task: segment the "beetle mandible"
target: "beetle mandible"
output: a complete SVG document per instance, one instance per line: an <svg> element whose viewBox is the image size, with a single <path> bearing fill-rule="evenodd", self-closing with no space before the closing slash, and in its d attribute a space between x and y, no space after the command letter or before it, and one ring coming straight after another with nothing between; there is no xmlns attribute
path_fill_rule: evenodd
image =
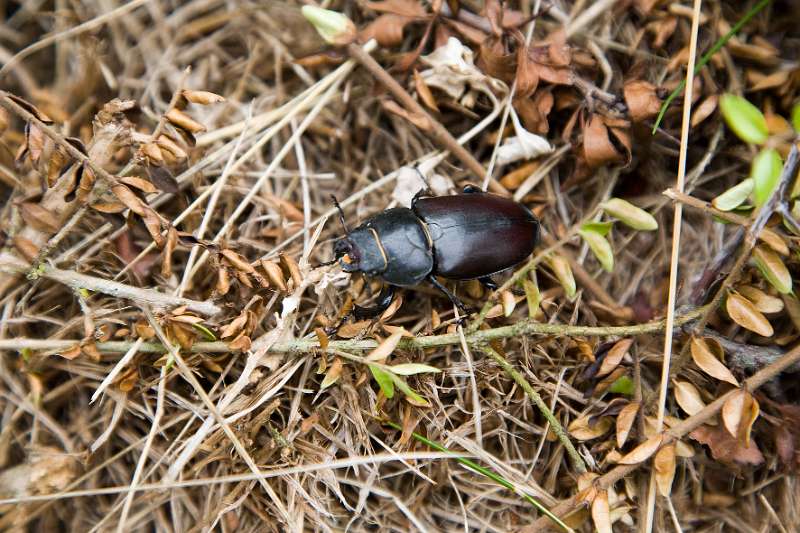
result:
<svg viewBox="0 0 800 533"><path fill-rule="evenodd" d="M352 231L347 229L342 210L334 199L346 234L334 243L334 256L345 272L359 272L382 279L386 284L372 307L354 306L355 318L369 318L381 313L392 303L395 287L415 286L426 279L440 290L466 315L466 308L460 300L437 280L436 276L454 280L477 279L489 288L497 288L489 276L519 264L532 253L539 236L539 222L527 207L510 199L486 192L468 184L461 194L446 196L425 196L422 191L415 196L409 208L392 208L373 215Z"/></svg>

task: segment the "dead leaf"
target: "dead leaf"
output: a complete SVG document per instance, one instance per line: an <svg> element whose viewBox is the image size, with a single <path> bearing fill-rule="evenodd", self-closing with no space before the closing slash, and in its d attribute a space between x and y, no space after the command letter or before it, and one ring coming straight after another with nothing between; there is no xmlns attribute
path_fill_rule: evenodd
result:
<svg viewBox="0 0 800 533"><path fill-rule="evenodd" d="M598 490L596 495L593 500L591 510L592 518L598 533L613 533L611 521L608 497L608 490Z"/></svg>
<svg viewBox="0 0 800 533"><path fill-rule="evenodd" d="M736 293L730 293L727 298L726 309L732 320L739 325L764 337L769 337L773 335L774 331L771 325L764 315L748 300L742 296Z"/></svg>
<svg viewBox="0 0 800 533"><path fill-rule="evenodd" d="M654 459L654 467L656 483L660 494L665 497L670 496L676 468L676 448L674 443L670 443L659 450Z"/></svg>
<svg viewBox="0 0 800 533"><path fill-rule="evenodd" d="M623 408L618 415L616 421L616 440L618 448L622 448L626 442L633 424L636 419L640 406L640 402L631 402Z"/></svg>
<svg viewBox="0 0 800 533"><path fill-rule="evenodd" d="M675 380L674 384L675 400L684 412L691 416L697 414L706 406L697 388L692 384L687 381L681 381Z"/></svg>
<svg viewBox="0 0 800 533"><path fill-rule="evenodd" d="M780 298L770 295L755 287L751 286L741 286L736 288L740 294L749 300L761 313L780 313L784 308L784 303Z"/></svg>
<svg viewBox="0 0 800 533"><path fill-rule="evenodd" d="M735 386L739 385L738 381L729 370L714 353L711 348L708 339L694 337L691 342L691 352L694 363L707 374L717 379L728 382ZM743 300L745 298L739 297Z"/></svg>
<svg viewBox="0 0 800 533"><path fill-rule="evenodd" d="M287 292L288 290L282 269L280 267L276 262L270 260L262 259L260 262L268 277L271 284L283 292Z"/></svg>
<svg viewBox="0 0 800 533"><path fill-rule="evenodd" d="M606 375L613 371L621 362L624 357L628 352L633 343L633 339L622 339L614 344L607 353L601 364L596 377L601 377Z"/></svg>
<svg viewBox="0 0 800 533"><path fill-rule="evenodd" d="M662 102L657 93L657 88L652 84L646 81L640 80L634 80L626 83L623 88L625 101L628 107L630 117L635 122L641 122L657 115L661 109Z"/></svg>
<svg viewBox="0 0 800 533"><path fill-rule="evenodd" d="M29 202L24 202L19 205L20 213L24 221L30 224L35 228L40 231L48 233L54 233L58 230L60 225L58 220L54 214L37 203Z"/></svg>
<svg viewBox="0 0 800 533"><path fill-rule="evenodd" d="M390 112L407 120L420 129L424 131L428 131L433 127L427 116L420 113L415 113L407 110L402 107L393 100L385 100L381 102L383 108Z"/></svg>
<svg viewBox="0 0 800 533"><path fill-rule="evenodd" d="M161 275L165 278L170 278L172 275L172 256L178 240L178 236L177 231L174 226L170 226L167 232L167 236L163 251L161 271Z"/></svg>
<svg viewBox="0 0 800 533"><path fill-rule="evenodd" d="M646 460L654 454L662 442L662 434L656 434L640 444L630 452L623 456L620 460L620 464L624 464L631 465L640 463Z"/></svg>
<svg viewBox="0 0 800 533"><path fill-rule="evenodd" d="M291 256L282 252L279 256L281 262L288 271L291 279L295 288L300 287L302 283L302 276L299 265L295 259Z"/></svg>
<svg viewBox="0 0 800 533"><path fill-rule="evenodd" d="M429 86L425 82L416 69L413 72L413 77L416 91L421 101L430 109L434 111L439 112L438 106Z"/></svg>
<svg viewBox="0 0 800 533"><path fill-rule="evenodd" d="M727 463L733 463L733 462L745 464L758 465L764 463L764 457L755 442L751 441L749 446L744 446L724 428L720 426L715 426L703 425L691 432L690 437L699 442L706 445L711 449L712 455L716 460Z"/></svg>
<svg viewBox="0 0 800 533"><path fill-rule="evenodd" d="M324 329L320 327L316 327L314 331L317 337L320 349L324 351L327 350L329 343L329 338Z"/></svg>
<svg viewBox="0 0 800 533"><path fill-rule="evenodd" d="M220 253L232 267L244 273L251 274L255 272L255 269L244 257L230 249L223 249Z"/></svg>
<svg viewBox="0 0 800 533"><path fill-rule="evenodd" d="M131 176L119 177L119 181L137 189L138 189L147 194L155 193L159 191L151 182L142 178Z"/></svg>
<svg viewBox="0 0 800 533"><path fill-rule="evenodd" d="M576 439L582 441L594 439L604 435L610 430L613 424L611 417L602 417L595 421L594 424L590 424L591 415L585 415L572 421L568 427L568 432Z"/></svg>
<svg viewBox="0 0 800 533"><path fill-rule="evenodd" d="M750 443L750 436L752 427L760 412L760 408L758 403L752 395L746 390L738 390L728 398L723 406L722 415L723 422L725 427L732 436L737 438L743 446L748 447Z"/></svg>
<svg viewBox="0 0 800 533"><path fill-rule="evenodd" d="M189 102L201 105L207 105L224 102L225 98L217 94L211 92L198 90L190 90L186 89L181 92L182 96Z"/></svg>
<svg viewBox="0 0 800 533"><path fill-rule="evenodd" d="M340 377L343 369L343 362L341 358L335 357L332 363L320 385L320 390L323 390L332 385L336 383Z"/></svg>
<svg viewBox="0 0 800 533"><path fill-rule="evenodd" d="M206 127L196 121L182 111L176 108L172 108L165 114L165 118L171 123L179 128L184 130L192 134L195 134L206 131Z"/></svg>
<svg viewBox="0 0 800 533"><path fill-rule="evenodd" d="M707 97L698 105L692 110L691 126L695 127L711 115L717 109L719 96L715 94Z"/></svg>
<svg viewBox="0 0 800 533"><path fill-rule="evenodd" d="M366 356L365 360L372 362L382 362L391 355L405 334L405 330L397 331L385 339Z"/></svg>
<svg viewBox="0 0 800 533"><path fill-rule="evenodd" d="M601 116L594 114L590 119L583 132L583 154L587 163L591 167L598 167L606 164L620 161L623 158L609 138L609 131Z"/></svg>

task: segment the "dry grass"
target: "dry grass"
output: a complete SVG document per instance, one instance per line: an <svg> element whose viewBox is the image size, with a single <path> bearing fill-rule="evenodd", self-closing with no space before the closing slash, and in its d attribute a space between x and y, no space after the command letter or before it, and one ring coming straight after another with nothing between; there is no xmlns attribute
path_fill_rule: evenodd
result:
<svg viewBox="0 0 800 533"><path fill-rule="evenodd" d="M509 2L524 13L545 11L519 35L536 45L563 27L569 39L574 83L566 87L539 82L555 97L543 120L553 153L507 165L498 157L502 131L513 136L510 99L480 92L471 108L436 91L435 127L426 128L412 104L404 109L422 130L383 104L392 97L376 80L388 75L339 49L333 66L296 61L325 47L294 2L150 1L57 2L1 2L6 18L0 29L0 182L0 530L143 531L537 531L545 522L523 493L558 511L576 531L592 530L591 511L607 493L616 531L645 531L651 510L654 531L794 531L800 528L794 433L783 428L800 419L793 376L800 314L787 298L781 311L768 315L776 331L771 338L746 333L708 301L731 270L724 292L747 284L774 293L747 260L765 224L797 254L797 236L767 219L782 206L778 197L752 219L721 213L731 224L717 224L707 201L741 180L754 153L730 134L716 111L681 135L681 105L674 104L656 136L649 136L652 119L630 122L623 84L640 79L670 90L684 77L693 20L690 6L655 2ZM513 195L541 217L545 240L527 264L496 279L519 297L509 316L502 316L514 294L493 294L475 282L460 284L457 291L478 313L458 329L452 305L429 285L402 290L402 304L378 322L345 327L321 349L318 327L334 323L349 301L370 299L378 285L340 274L337 266L310 268L331 258L333 239L341 234L330 197L337 196L351 225L406 198L419 185L413 164L437 187L453 193L469 182ZM797 97L800 35L781 18L778 4L760 15L697 76L695 109L720 92L748 90L773 71L791 71L783 83L747 94L754 102L783 116ZM728 367L752 388L762 408L752 434L763 461L717 456L688 434L717 416L731 388L701 372L688 355L688 332L698 320L725 343ZM635 231L617 224L611 234L616 266L606 273L576 232L582 223L601 218L600 204L611 197L625 197L657 217L658 232ZM428 404L382 393L363 358L394 330L400 325L416 337L402 340L386 364L425 363L442 371L407 377L407 382ZM678 459L671 497L648 497L653 461L615 466L659 427L666 414L665 445L679 438L695 455ZM163 132L176 139L188 157L165 160L179 190L120 194L122 176L147 178L145 156ZM367 52L421 102L412 74L390 70L426 36L427 20L415 20L397 45L366 45ZM702 4L697 53L703 52L745 11L711 0ZM622 406L642 405L626 443L618 446L616 430L582 441L575 425L583 416L613 427ZM414 438L413 431L476 462L514 485L511 491ZM593 118L602 116L612 153L594 165L585 142ZM707 406L697 414L682 411L669 376L693 383ZM82 162L95 179L87 196L64 197L65 178ZM635 342L609 378L596 373L612 342L627 337ZM201 126L194 147L184 141L167 113L177 106ZM363 27L376 16L366 2L327 2ZM563 257L577 280L577 294L570 300L551 263L551 252ZM680 245L670 268L672 200L683 204ZM225 102L182 105L186 89L223 95ZM529 309L521 281L537 280L540 309ZM89 205L119 203L133 213L103 213ZM605 390L623 375L631 379L629 394ZM676 341L664 347L664 330L674 317ZM26 123L30 156L15 164L15 151L26 142ZM763 53L769 43L779 46L780 62ZM477 13L482 2L462 1L464 11ZM8 97L9 92L36 105L33 110ZM679 166L684 195L673 191ZM488 32L489 18L469 23ZM81 138L82 151L64 139Z"/></svg>

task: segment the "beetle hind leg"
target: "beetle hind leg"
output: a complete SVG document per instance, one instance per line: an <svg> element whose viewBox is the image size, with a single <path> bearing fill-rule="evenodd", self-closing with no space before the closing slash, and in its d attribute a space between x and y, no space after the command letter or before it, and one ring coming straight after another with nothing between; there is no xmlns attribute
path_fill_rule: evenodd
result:
<svg viewBox="0 0 800 533"><path fill-rule="evenodd" d="M445 294L452 304L456 306L463 315L467 316L470 312L466 305L454 294L450 291L442 284L435 278L436 277L432 275L428 277L428 278L431 283L438 289Z"/></svg>
<svg viewBox="0 0 800 533"><path fill-rule="evenodd" d="M497 283L489 276L486 276L478 278L479 283L488 289L494 291L498 289Z"/></svg>

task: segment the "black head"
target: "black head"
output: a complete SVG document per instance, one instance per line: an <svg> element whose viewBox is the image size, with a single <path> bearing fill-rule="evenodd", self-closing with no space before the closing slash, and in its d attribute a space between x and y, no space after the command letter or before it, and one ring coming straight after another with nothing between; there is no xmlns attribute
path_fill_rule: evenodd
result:
<svg viewBox="0 0 800 533"><path fill-rule="evenodd" d="M355 272L360 270L359 266L360 258L357 247L350 239L348 235L337 240L334 245L334 254L335 260L339 262L340 265L345 272Z"/></svg>

